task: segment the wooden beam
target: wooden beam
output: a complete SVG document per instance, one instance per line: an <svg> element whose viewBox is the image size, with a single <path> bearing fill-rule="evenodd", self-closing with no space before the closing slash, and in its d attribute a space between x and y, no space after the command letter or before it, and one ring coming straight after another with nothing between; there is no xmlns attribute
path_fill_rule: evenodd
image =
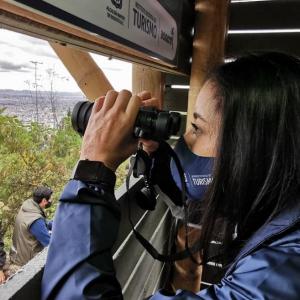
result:
<svg viewBox="0 0 300 300"><path fill-rule="evenodd" d="M300 28L300 21L299 17L300 13L300 4L299 0L277 0L275 1L242 2L235 3L231 3L230 8L230 13L229 26L230 30L242 30L275 29L289 29Z"/></svg>
<svg viewBox="0 0 300 300"><path fill-rule="evenodd" d="M190 82L190 86L188 98L187 125L188 129L193 118L193 114L197 96L206 79L207 74L217 65L223 62L224 58L225 39L227 26L227 17L229 2L229 0L195 0L195 10L196 14L195 19L195 30L193 45L193 52L191 73ZM200 290L201 284L202 271L199 267L195 273L195 277L192 284L188 285L190 290L196 292ZM185 261L179 262L184 265Z"/></svg>
<svg viewBox="0 0 300 300"><path fill-rule="evenodd" d="M228 35L226 46L226 57L231 58L241 55L248 52L255 51L279 51L284 52L298 56L300 56L300 33L267 33L263 34L234 34Z"/></svg>
<svg viewBox="0 0 300 300"><path fill-rule="evenodd" d="M145 90L150 91L153 97L160 99L160 108L162 107L163 99L164 77L163 73L161 72L145 66L134 64L133 63L132 72L132 90L134 94L138 93Z"/></svg>
<svg viewBox="0 0 300 300"><path fill-rule="evenodd" d="M70 73L75 80L79 87L87 98L92 101L100 96L105 95L108 90L112 90L113 88L103 72L94 61L90 54L76 49L64 46L54 43L50 43L51 46Z"/></svg>
<svg viewBox="0 0 300 300"><path fill-rule="evenodd" d="M227 26L227 16L229 1L227 0L197 0L195 8L196 13L195 32L193 46L193 53L188 104L188 114L187 123L190 124L192 117L197 96L202 86L209 71L217 65L222 62L224 58L225 38Z"/></svg>

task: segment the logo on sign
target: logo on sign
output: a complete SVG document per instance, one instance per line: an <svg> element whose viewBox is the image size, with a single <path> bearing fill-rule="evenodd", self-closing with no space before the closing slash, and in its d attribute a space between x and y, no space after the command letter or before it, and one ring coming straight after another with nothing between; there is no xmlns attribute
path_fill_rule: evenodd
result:
<svg viewBox="0 0 300 300"><path fill-rule="evenodd" d="M173 50L174 33L174 28L172 28L169 34L166 32L162 30L161 31L161 39L172 47Z"/></svg>
<svg viewBox="0 0 300 300"><path fill-rule="evenodd" d="M122 13L121 8L122 10L122 0L111 0L111 4L112 3L114 7L107 6L106 9L107 13L107 17L113 21L120 24L120 25L124 26L125 17Z"/></svg>
<svg viewBox="0 0 300 300"><path fill-rule="evenodd" d="M122 0L111 0L111 3L118 9L122 9Z"/></svg>
<svg viewBox="0 0 300 300"><path fill-rule="evenodd" d="M133 10L133 26L145 33L149 36L154 39L156 39L157 35L157 20L155 16L154 16L143 6L140 3L136 2L134 7Z"/></svg>

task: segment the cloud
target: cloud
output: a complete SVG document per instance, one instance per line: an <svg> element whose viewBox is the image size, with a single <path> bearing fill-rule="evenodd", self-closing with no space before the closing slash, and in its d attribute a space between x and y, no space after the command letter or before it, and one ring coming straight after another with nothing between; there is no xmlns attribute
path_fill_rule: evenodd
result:
<svg viewBox="0 0 300 300"><path fill-rule="evenodd" d="M37 55L42 57L46 57L58 59L48 42L45 41L40 39L34 38L20 34L12 32L11 34L14 38L8 39L6 35L3 34L3 31L0 31L0 43L1 47L6 47L12 51L20 50L21 51L27 54L33 55Z"/></svg>
<svg viewBox="0 0 300 300"><path fill-rule="evenodd" d="M50 46L51 45L44 45L44 47L39 49L36 48L32 49L32 47L27 48L29 49L24 49L24 51L26 51L32 54L35 54L39 56L47 57L51 58L58 59L57 55L54 52Z"/></svg>
<svg viewBox="0 0 300 300"><path fill-rule="evenodd" d="M122 68L112 67L101 67L102 70L113 71L118 71L119 72L123 70Z"/></svg>
<svg viewBox="0 0 300 300"><path fill-rule="evenodd" d="M19 34L19 37L20 41L24 41L31 44L36 45L40 45L44 46L46 46L44 45L48 43L44 40L21 34Z"/></svg>
<svg viewBox="0 0 300 300"><path fill-rule="evenodd" d="M18 72L30 72L33 68L34 67L26 63L22 64L18 64L6 61L0 60L0 72L13 72L11 71Z"/></svg>
<svg viewBox="0 0 300 300"><path fill-rule="evenodd" d="M71 79L68 81L56 78L55 83L55 89L61 91L79 91L79 88L66 69L62 62L58 58L48 42L35 38L0 28L0 88L23 89L29 89L25 82L27 81L34 82L34 65L30 61L37 61L41 63L37 67L37 71L40 85L42 85L41 89L48 89L49 81L46 70L50 68L54 70L61 77L66 77ZM131 64L126 63L115 59L112 59L91 53L96 62L101 67L112 84L118 91L124 88L131 89Z"/></svg>

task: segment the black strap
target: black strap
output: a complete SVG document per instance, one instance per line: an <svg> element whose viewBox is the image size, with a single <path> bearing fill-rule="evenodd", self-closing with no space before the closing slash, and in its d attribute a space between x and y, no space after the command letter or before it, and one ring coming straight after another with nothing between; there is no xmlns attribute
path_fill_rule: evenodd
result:
<svg viewBox="0 0 300 300"><path fill-rule="evenodd" d="M162 262L173 262L178 260L182 260L189 257L198 265L202 265L202 262L198 262L194 257L193 254L199 251L201 247L201 242L196 243L190 248L188 244L188 229L187 220L186 197L186 187L184 179L184 172L181 165L179 160L176 154L168 143L164 141L161 141L160 147L164 147L168 154L173 158L177 168L181 181L182 191L181 195L181 199L183 204L185 215L184 221L185 229L185 250L177 253L166 255L159 253L148 240L147 240L135 229L131 218L130 199L129 185L131 176L133 171L133 168L136 167L134 159L132 162L126 178L126 184L127 194L129 198L128 205L128 211L129 221L131 225L133 233L137 239L141 244L153 258ZM139 159L139 157L135 157L135 159ZM141 149L138 150L141 151Z"/></svg>

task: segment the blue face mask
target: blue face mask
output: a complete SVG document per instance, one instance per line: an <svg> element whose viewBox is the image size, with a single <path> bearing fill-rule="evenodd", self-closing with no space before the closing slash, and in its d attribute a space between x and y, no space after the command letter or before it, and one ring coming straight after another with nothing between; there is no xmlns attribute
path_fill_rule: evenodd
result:
<svg viewBox="0 0 300 300"><path fill-rule="evenodd" d="M206 190L208 186L212 180L212 170L214 161L214 157L207 157L199 156L193 153L188 147L183 137L180 137L174 149L180 161L184 171L185 180L187 189L187 197L192 201L201 201ZM171 160L171 172L174 180L177 186L181 189L181 185L179 175L175 164L173 160Z"/></svg>

